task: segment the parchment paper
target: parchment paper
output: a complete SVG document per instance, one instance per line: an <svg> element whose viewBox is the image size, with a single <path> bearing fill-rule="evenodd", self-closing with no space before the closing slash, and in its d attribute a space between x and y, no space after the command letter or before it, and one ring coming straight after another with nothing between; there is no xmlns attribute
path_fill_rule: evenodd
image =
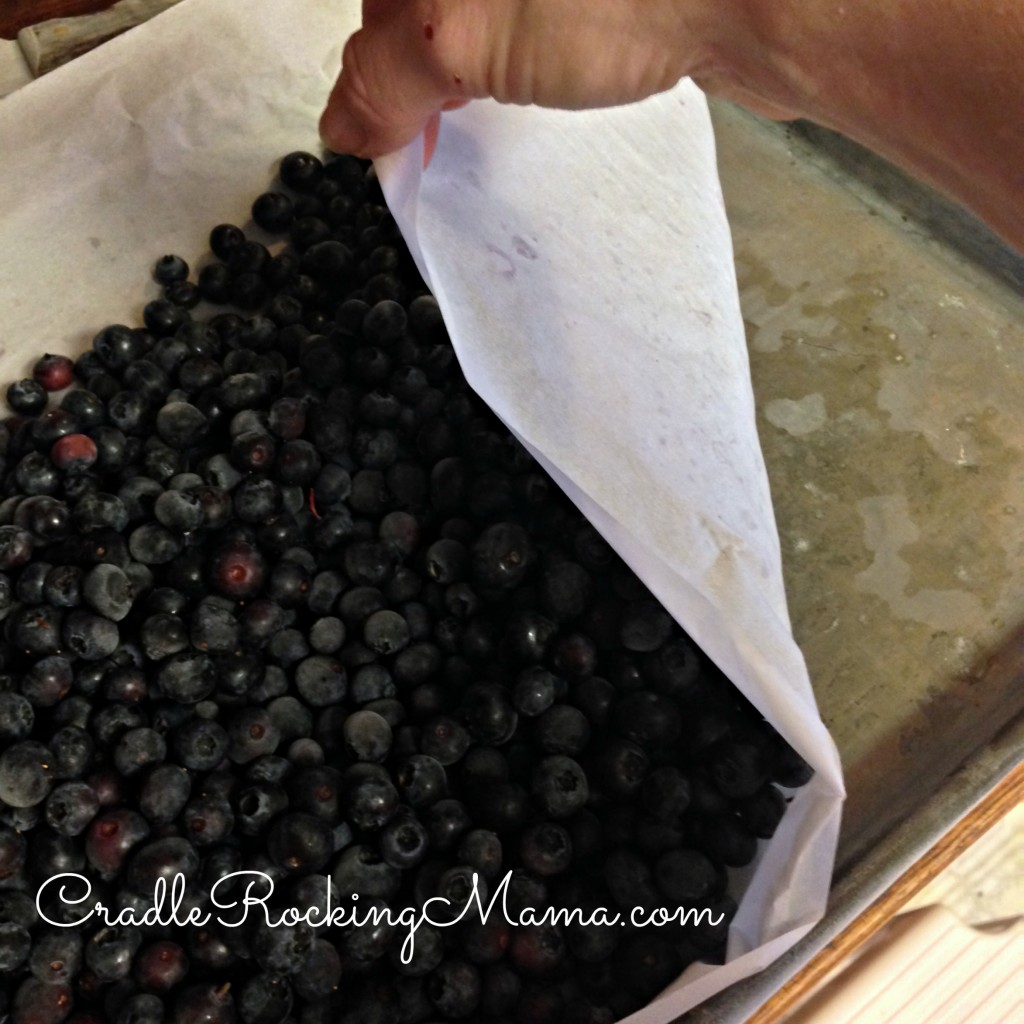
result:
<svg viewBox="0 0 1024 1024"><path fill-rule="evenodd" d="M434 161L422 174L420 144L377 163L388 200L443 311L467 378L715 662L817 770L814 780L796 793L778 832L756 861L731 934L727 965L689 968L675 986L629 1022L663 1024L730 983L763 967L804 934L823 913L833 861L843 790L838 757L816 709L803 659L791 635L767 477L760 452L728 230L715 168L713 135L702 95L685 81L671 92L625 109L577 114L508 108L484 101L444 116ZM358 23L357 2L187 0L162 15L0 101L0 382L22 377L40 350L78 353L107 322L137 322L143 304L157 293L147 270L166 251L198 257L215 222L247 223L250 200L269 185L279 156L294 148L317 148L316 121L337 68L343 40Z"/></svg>

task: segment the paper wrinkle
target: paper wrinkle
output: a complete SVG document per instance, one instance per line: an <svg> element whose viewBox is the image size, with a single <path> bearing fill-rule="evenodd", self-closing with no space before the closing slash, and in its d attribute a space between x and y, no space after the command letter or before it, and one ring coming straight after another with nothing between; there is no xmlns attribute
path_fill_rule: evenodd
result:
<svg viewBox="0 0 1024 1024"><path fill-rule="evenodd" d="M443 311L468 379L703 649L817 770L811 783L797 792L777 834L750 871L729 954L757 947L724 966L692 966L670 994L629 1019L632 1024L663 1024L785 950L824 911L843 792L838 757L817 712L801 654L790 634L778 539L756 425L731 249L705 101L686 81L675 90L630 108L582 114L537 111L480 102L444 115L434 160L422 173L422 139L376 164L391 208ZM22 377L39 351L78 353L107 322L137 322L143 303L158 294L147 269L163 253L179 252L195 264L213 224L233 221L251 230L249 203L270 186L277 157L291 149L317 149L317 121L347 37L359 25L359 4L292 0L185 0L148 22L0 101L0 289L6 317L0 364L7 381Z"/></svg>

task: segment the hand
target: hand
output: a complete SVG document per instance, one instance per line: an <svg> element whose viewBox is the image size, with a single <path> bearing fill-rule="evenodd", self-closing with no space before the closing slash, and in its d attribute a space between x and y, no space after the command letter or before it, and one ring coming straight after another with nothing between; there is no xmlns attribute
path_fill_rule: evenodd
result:
<svg viewBox="0 0 1024 1024"><path fill-rule="evenodd" d="M806 117L851 136L972 209L1024 253L1024 205L1021 200L1024 135L1020 118L1008 115L1024 107L1024 4L995 0L903 0L898 4L835 4L834 0L364 0L363 27L350 38L343 53L343 67L321 120L321 133L330 148L371 158L402 147L431 125L435 136L440 111L482 96L503 102L575 109L625 104L669 88L686 74L707 92L733 100L771 118Z"/></svg>
<svg viewBox="0 0 1024 1024"><path fill-rule="evenodd" d="M705 0L524 0L364 0L363 27L349 39L343 51L343 66L321 120L321 133L332 150L370 157L401 148L432 122L435 135L438 113L485 95L501 102L578 109L625 104L667 89L695 69L709 63L704 51L716 10L720 21L723 4L711 4L715 11L705 11Z"/></svg>

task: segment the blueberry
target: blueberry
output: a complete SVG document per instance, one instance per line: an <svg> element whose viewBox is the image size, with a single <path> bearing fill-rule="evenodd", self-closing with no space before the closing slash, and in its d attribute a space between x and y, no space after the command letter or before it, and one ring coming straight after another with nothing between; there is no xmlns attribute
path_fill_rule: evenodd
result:
<svg viewBox="0 0 1024 1024"><path fill-rule="evenodd" d="M20 687L22 695L27 698L34 707L53 707L65 697L71 688L73 677L72 664L67 658L59 655L50 655L35 662L23 678Z"/></svg>
<svg viewBox="0 0 1024 1024"><path fill-rule="evenodd" d="M156 261L153 267L153 277L159 284L168 285L185 280L189 273L189 267L185 260L174 254L169 254L161 257Z"/></svg>
<svg viewBox="0 0 1024 1024"><path fill-rule="evenodd" d="M134 601L134 590L127 574L117 566L107 563L102 563L90 569L82 581L82 596L84 601L95 613L115 622L122 621L131 609Z"/></svg>
<svg viewBox="0 0 1024 1024"><path fill-rule="evenodd" d="M665 765L653 770L644 781L641 794L642 800L647 810L658 817L670 821L678 818L689 808L691 800L691 782L679 769L672 765Z"/></svg>
<svg viewBox="0 0 1024 1024"><path fill-rule="evenodd" d="M585 713L593 729L601 729L607 724L616 695L615 687L607 680L597 676L592 676L575 682L572 688L572 703Z"/></svg>
<svg viewBox="0 0 1024 1024"><path fill-rule="evenodd" d="M283 558L272 567L266 587L267 596L285 608L295 608L304 604L312 582L312 573L297 562ZM265 547L278 547L292 539L290 529L281 538L280 542L271 542L267 533L261 533L261 541ZM288 521L279 520L276 525L279 528L290 526Z"/></svg>
<svg viewBox="0 0 1024 1024"><path fill-rule="evenodd" d="M344 409L321 404L313 407L307 415L307 433L309 438L321 453L328 456L340 456L347 452L351 436L351 429L348 415Z"/></svg>
<svg viewBox="0 0 1024 1024"><path fill-rule="evenodd" d="M169 886L178 874L188 881L198 874L200 863L199 854L188 840L179 836L170 836L147 843L134 852L128 866L126 882L136 892L143 895L152 894L160 878Z"/></svg>
<svg viewBox="0 0 1024 1024"><path fill-rule="evenodd" d="M679 737L682 727L680 711L672 700L660 694L645 690L627 694L615 705L612 714L620 733L647 749L672 743Z"/></svg>
<svg viewBox="0 0 1024 1024"><path fill-rule="evenodd" d="M95 751L96 743L92 735L81 726L69 724L63 726L52 733L47 743L51 753L50 763L55 779L76 779L82 777L92 763ZM101 720L97 717L93 723L98 731Z"/></svg>
<svg viewBox="0 0 1024 1024"><path fill-rule="evenodd" d="M382 609L371 614L363 624L363 639L367 646L377 654L386 655L394 654L406 647L410 639L410 633L408 624L401 614L388 609Z"/></svg>
<svg viewBox="0 0 1024 1024"><path fill-rule="evenodd" d="M552 818L563 818L572 815L586 804L589 794L587 777L578 763L570 757L558 753L544 758L539 764L532 778L532 793L539 806Z"/></svg>
<svg viewBox="0 0 1024 1024"><path fill-rule="evenodd" d="M225 599L212 595L201 600L192 613L189 623L189 638L193 648L212 654L230 654L239 649L240 639L240 626L234 614L234 607Z"/></svg>
<svg viewBox="0 0 1024 1024"><path fill-rule="evenodd" d="M524 833L519 844L520 858L524 866L540 876L558 874L568 869L572 861L573 850L570 835L565 828L555 822L540 822L528 828Z"/></svg>
<svg viewBox="0 0 1024 1024"><path fill-rule="evenodd" d="M234 277L234 284L241 278L251 275L262 284L262 280L258 277L270 259L270 254L266 246L256 240L246 239L232 247L226 258L228 267Z"/></svg>
<svg viewBox="0 0 1024 1024"><path fill-rule="evenodd" d="M303 812L290 811L277 817L271 825L267 840L267 852L274 862L289 872L317 872L326 865L333 851L333 843L330 825L316 816Z"/></svg>
<svg viewBox="0 0 1024 1024"><path fill-rule="evenodd" d="M51 495L56 493L60 485L58 471L49 458L40 452L30 452L18 461L14 473L15 481L22 492L31 495Z"/></svg>
<svg viewBox="0 0 1024 1024"><path fill-rule="evenodd" d="M473 741L479 743L500 745L508 741L514 733L519 718L505 688L496 684L473 684L464 691L459 708L459 716L464 723Z"/></svg>
<svg viewBox="0 0 1024 1024"><path fill-rule="evenodd" d="M234 997L229 984L202 983L190 986L182 991L175 997L172 1024L233 1024L236 1018Z"/></svg>
<svg viewBox="0 0 1024 1024"><path fill-rule="evenodd" d="M185 310L194 309L200 302L203 296L197 284L189 281L178 281L167 285L164 290L164 298L173 305Z"/></svg>
<svg viewBox="0 0 1024 1024"><path fill-rule="evenodd" d="M282 182L289 188L301 193L309 193L313 191L323 178L324 168L322 161L314 155L305 151L294 151L282 158L279 168L279 172Z"/></svg>
<svg viewBox="0 0 1024 1024"><path fill-rule="evenodd" d="M159 495L154 504L154 514L159 523L171 532L179 534L189 534L205 524L206 516L204 505L200 497L195 491L181 490L167 490Z"/></svg>
<svg viewBox="0 0 1024 1024"><path fill-rule="evenodd" d="M228 301L230 295L231 273L225 265L220 263L213 263L202 268L197 275L197 288L202 298L215 303L223 303Z"/></svg>
<svg viewBox="0 0 1024 1024"><path fill-rule="evenodd" d="M254 652L237 649L233 649L215 660L219 688L226 693L240 696L249 692L264 678L266 667L262 659ZM239 639L239 631L236 625L230 630L237 646ZM204 598L199 607L214 604L213 600ZM222 610L229 611L222 605L218 605Z"/></svg>
<svg viewBox="0 0 1024 1024"><path fill-rule="evenodd" d="M256 595L263 586L266 570L265 560L258 550L249 544L240 542L224 545L213 552L208 563L208 579L211 585L221 593L234 598L248 598Z"/></svg>
<svg viewBox="0 0 1024 1024"><path fill-rule="evenodd" d="M563 961L566 955L565 943L560 931L554 926L546 924L520 926L514 933L510 950L511 961L523 974L535 976L545 975L556 969Z"/></svg>
<svg viewBox="0 0 1024 1024"><path fill-rule="evenodd" d="M441 538L429 546L425 554L425 567L427 575L437 582L445 585L454 583L465 578L469 569L470 555L464 544L453 538Z"/></svg>
<svg viewBox="0 0 1024 1024"><path fill-rule="evenodd" d="M36 416L46 408L48 401L47 390L37 381L31 378L26 378L8 386L6 393L7 403L14 412L24 416Z"/></svg>
<svg viewBox="0 0 1024 1024"><path fill-rule="evenodd" d="M80 430L87 431L104 423L106 419L106 411L104 403L97 395L85 388L75 388L65 393L60 402L60 409L72 416Z"/></svg>
<svg viewBox="0 0 1024 1024"><path fill-rule="evenodd" d="M443 961L432 973L427 981L426 992L437 1013L448 1019L457 1019L470 1016L476 1009L480 1001L481 985L479 971L475 966L466 960L450 958Z"/></svg>
<svg viewBox="0 0 1024 1024"><path fill-rule="evenodd" d="M444 852L457 846L460 839L469 829L472 823L468 808L463 802L455 798L445 797L431 804L424 814L424 822L428 831L433 849L440 852Z"/></svg>
<svg viewBox="0 0 1024 1024"><path fill-rule="evenodd" d="M284 498L280 487L273 479L257 476L249 476L233 490L233 503L236 516L245 523L262 524L271 522L281 511Z"/></svg>
<svg viewBox="0 0 1024 1024"><path fill-rule="evenodd" d="M22 808L31 807L41 803L48 796L53 780L50 751L40 743L28 739L10 746L0 754L0 800L12 807Z"/></svg>
<svg viewBox="0 0 1024 1024"><path fill-rule="evenodd" d="M594 674L597 662L596 645L590 637L578 632L572 632L557 637L549 650L551 666L558 673L575 678L585 678Z"/></svg>
<svg viewBox="0 0 1024 1024"><path fill-rule="evenodd" d="M143 946L136 955L133 965L133 979L146 991L162 995L172 990L187 977L189 965L184 949L177 943L166 939L160 939Z"/></svg>
<svg viewBox="0 0 1024 1024"><path fill-rule="evenodd" d="M0 526L0 572L18 568L26 564L32 556L33 546L33 537L27 530L11 525Z"/></svg>
<svg viewBox="0 0 1024 1024"><path fill-rule="evenodd" d="M309 629L309 640L311 648L318 654L334 654L342 647L346 638L346 630L342 620L334 616L325 616L315 620Z"/></svg>
<svg viewBox="0 0 1024 1024"><path fill-rule="evenodd" d="M182 651L167 658L161 665L157 675L157 684L161 693L169 699L185 704L194 704L208 696L216 686L216 668L210 657L204 654L190 651Z"/></svg>
<svg viewBox="0 0 1024 1024"><path fill-rule="evenodd" d="M73 380L74 364L70 358L64 355L47 353L40 357L33 365L33 379L48 392L59 391L70 386Z"/></svg>
<svg viewBox="0 0 1024 1024"><path fill-rule="evenodd" d="M604 879L613 900L619 908L630 910L635 907L659 907L659 896L650 866L645 859L635 852L624 847L610 851L604 860L603 869Z"/></svg>
<svg viewBox="0 0 1024 1024"><path fill-rule="evenodd" d="M757 852L757 838L747 829L739 818L732 814L719 814L700 819L697 824L695 837L699 846L713 859L730 867L744 867L753 860Z"/></svg>
<svg viewBox="0 0 1024 1024"><path fill-rule="evenodd" d="M120 642L120 633L116 622L106 617L82 610L73 610L64 618L61 636L66 647L78 657L87 661L99 660L112 654Z"/></svg>
<svg viewBox="0 0 1024 1024"><path fill-rule="evenodd" d="M612 737L596 755L596 769L602 788L611 795L628 798L639 791L650 769L650 759L642 747L628 740Z"/></svg>
<svg viewBox="0 0 1024 1024"><path fill-rule="evenodd" d="M80 430L77 419L73 415L62 408L58 407L45 410L41 415L32 422L29 429L32 442L37 451L42 452L50 450L57 441L67 436L75 434Z"/></svg>
<svg viewBox="0 0 1024 1024"><path fill-rule="evenodd" d="M81 968L83 957L83 944L81 936L73 931L63 929L42 935L33 948L28 964L30 971L37 980L45 984L67 985L73 981Z"/></svg>
<svg viewBox="0 0 1024 1024"><path fill-rule="evenodd" d="M310 952L303 964L301 970L291 977L291 983L296 995L301 999L311 1003L331 995L338 989L342 975L342 962L336 947L328 939L316 938L313 943Z"/></svg>
<svg viewBox="0 0 1024 1024"><path fill-rule="evenodd" d="M27 845L25 838L22 834L6 826L0 826L0 879L6 880L16 875L25 866Z"/></svg>
<svg viewBox="0 0 1024 1024"><path fill-rule="evenodd" d="M421 863L426 856L430 847L430 838L426 828L420 820L412 814L396 813L379 831L378 846L382 857L387 864L397 869L409 869Z"/></svg>
<svg viewBox="0 0 1024 1024"><path fill-rule="evenodd" d="M813 777L813 769L799 754L778 737L771 748L771 771L772 777L778 784L788 788L795 788L806 784Z"/></svg>
<svg viewBox="0 0 1024 1024"><path fill-rule="evenodd" d="M469 731L458 721L450 716L440 715L424 723L420 732L420 752L429 755L445 766L453 764L460 760L468 749L472 741Z"/></svg>
<svg viewBox="0 0 1024 1024"><path fill-rule="evenodd" d="M288 800L283 788L280 784L269 782L257 782L247 787L238 794L234 804L236 821L239 831L244 835L250 836L259 835L276 815L287 808Z"/></svg>
<svg viewBox="0 0 1024 1024"><path fill-rule="evenodd" d="M142 523L132 531L128 538L128 547L133 559L146 565L163 565L172 561L181 553L183 546L180 536L170 531L158 521Z"/></svg>
<svg viewBox="0 0 1024 1024"><path fill-rule="evenodd" d="M222 259L226 258L232 249L245 240L245 236L241 229L231 224L225 223L215 226L211 231L209 237L209 244L212 251L218 258Z"/></svg>
<svg viewBox="0 0 1024 1024"><path fill-rule="evenodd" d="M209 429L209 421L202 411L190 403L182 401L169 402L161 407L156 416L156 429L162 439L174 448L186 448L196 444L204 438Z"/></svg>
<svg viewBox="0 0 1024 1024"><path fill-rule="evenodd" d="M565 703L552 705L537 718L534 733L537 744L545 752L551 754L566 754L574 756L581 753L586 748L591 736L591 727L585 714L576 707Z"/></svg>
<svg viewBox="0 0 1024 1024"><path fill-rule="evenodd" d="M182 360L186 354L184 342L168 341L155 355L163 365L148 359L136 359L123 370L122 383L131 397L130 403L125 399L126 404L121 413L122 418L128 418L134 414L142 417L151 409L162 405L169 395L171 384L169 374L172 361L167 355L172 351ZM147 414L145 423L148 427L149 419ZM113 400L119 400L119 396L115 396Z"/></svg>
<svg viewBox="0 0 1024 1024"><path fill-rule="evenodd" d="M31 976L20 983L14 995L11 1016L12 1021L43 1021L58 1024L66 1018L72 1006L72 989L66 984L49 984Z"/></svg>
<svg viewBox="0 0 1024 1024"><path fill-rule="evenodd" d="M24 695L4 690L0 695L0 741L6 742L25 738L31 733L35 719L35 714L32 703Z"/></svg>
<svg viewBox="0 0 1024 1024"><path fill-rule="evenodd" d="M718 893L723 875L709 858L698 850L687 848L676 848L664 852L654 864L654 876L659 889L665 900L674 905L689 907L702 907Z"/></svg>
<svg viewBox="0 0 1024 1024"><path fill-rule="evenodd" d="M378 829L394 815L399 805L399 795L386 770L380 766L369 762L360 762L349 767L344 774L343 796L347 819L357 828L365 830Z"/></svg>
<svg viewBox="0 0 1024 1024"><path fill-rule="evenodd" d="M128 808L119 808L102 812L92 820L86 831L84 850L88 862L104 878L112 878L117 875L131 850L149 836L150 827L141 814Z"/></svg>
<svg viewBox="0 0 1024 1024"><path fill-rule="evenodd" d="M113 751L112 757L114 765L123 776L128 777L163 761L166 755L166 744L162 735L152 728L140 727L126 731L121 735Z"/></svg>
<svg viewBox="0 0 1024 1024"><path fill-rule="evenodd" d="M268 192L260 195L254 200L251 211L253 219L257 225L265 230L277 233L286 231L292 222L294 214L294 206L291 200L286 194L279 192Z"/></svg>
<svg viewBox="0 0 1024 1024"><path fill-rule="evenodd" d="M400 977L422 978L428 975L443 961L445 953L443 942L444 933L439 927L424 923L416 930L416 940L412 948L403 950L401 946L397 943L392 946L390 959L392 968Z"/></svg>
<svg viewBox="0 0 1024 1024"><path fill-rule="evenodd" d="M343 736L346 748L351 757L358 761L381 762L386 758L390 750L392 738L391 726L382 716L373 711L363 709L354 712L346 718L343 727Z"/></svg>
<svg viewBox="0 0 1024 1024"><path fill-rule="evenodd" d="M167 337L173 334L187 322L188 318L187 312L165 299L154 299L146 304L143 310L143 320L146 328L158 337Z"/></svg>
<svg viewBox="0 0 1024 1024"><path fill-rule="evenodd" d="M501 645L503 654L516 662L524 664L535 664L543 661L550 643L558 629L554 622L535 611L526 611L513 616L506 626Z"/></svg>
<svg viewBox="0 0 1024 1024"><path fill-rule="evenodd" d="M510 1014L519 1006L522 992L522 982L517 972L508 963L498 963L482 968L481 975L480 1009L486 1014L497 1017Z"/></svg>
<svg viewBox="0 0 1024 1024"><path fill-rule="evenodd" d="M726 742L719 747L710 762L710 772L715 785L728 798L740 798L753 796L765 783L768 777L768 766L761 746L755 743L739 741Z"/></svg>
<svg viewBox="0 0 1024 1024"><path fill-rule="evenodd" d="M156 825L167 825L176 818L187 802L191 789L190 776L183 766L173 764L161 764L149 771L145 778L139 791L138 803L139 809L149 822ZM226 750L226 736L223 744Z"/></svg>
<svg viewBox="0 0 1024 1024"><path fill-rule="evenodd" d="M301 697L313 707L322 707L338 703L344 698L347 688L347 675L344 667L340 662L327 655L311 655L299 662L295 669L295 685Z"/></svg>
<svg viewBox="0 0 1024 1024"><path fill-rule="evenodd" d="M245 707L234 712L228 720L227 731L229 740L228 757L236 763L246 763L264 754L273 752L280 741L280 733L270 714L265 709L257 707Z"/></svg>
<svg viewBox="0 0 1024 1024"><path fill-rule="evenodd" d="M226 797L211 793L191 798L183 809L180 819L184 835L193 845L202 846L217 844L228 838L234 828L234 817L231 806Z"/></svg>
<svg viewBox="0 0 1024 1024"><path fill-rule="evenodd" d="M320 233L318 225L313 232L307 234L300 266L302 270L317 282L327 287L336 287L344 283L352 269L353 257L351 250L343 242L330 237L317 240L314 235ZM306 228L312 227L307 218L303 218Z"/></svg>
<svg viewBox="0 0 1024 1024"><path fill-rule="evenodd" d="M548 709L553 703L560 688L559 680L549 671L539 666L532 666L518 674L512 694L512 702L518 713L528 717L536 717Z"/></svg>
<svg viewBox="0 0 1024 1024"><path fill-rule="evenodd" d="M48 606L30 605L22 605L9 615L6 622L9 637L12 643L20 650L33 657L41 657L62 652L65 642L62 636L63 615L60 610Z"/></svg>

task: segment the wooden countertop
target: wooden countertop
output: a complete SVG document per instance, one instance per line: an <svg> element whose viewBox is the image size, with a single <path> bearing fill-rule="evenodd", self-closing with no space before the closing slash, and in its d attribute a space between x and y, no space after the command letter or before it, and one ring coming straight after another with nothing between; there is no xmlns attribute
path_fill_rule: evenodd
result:
<svg viewBox="0 0 1024 1024"><path fill-rule="evenodd" d="M114 0L5 0L0 6L0 38L13 39L21 29L52 18L76 16L98 12L113 6Z"/></svg>
<svg viewBox="0 0 1024 1024"><path fill-rule="evenodd" d="M757 1012L745 1024L780 1024L836 969L892 918L921 889L1009 811L1024 802L1024 765L1009 775L984 799L844 930L787 983Z"/></svg>

